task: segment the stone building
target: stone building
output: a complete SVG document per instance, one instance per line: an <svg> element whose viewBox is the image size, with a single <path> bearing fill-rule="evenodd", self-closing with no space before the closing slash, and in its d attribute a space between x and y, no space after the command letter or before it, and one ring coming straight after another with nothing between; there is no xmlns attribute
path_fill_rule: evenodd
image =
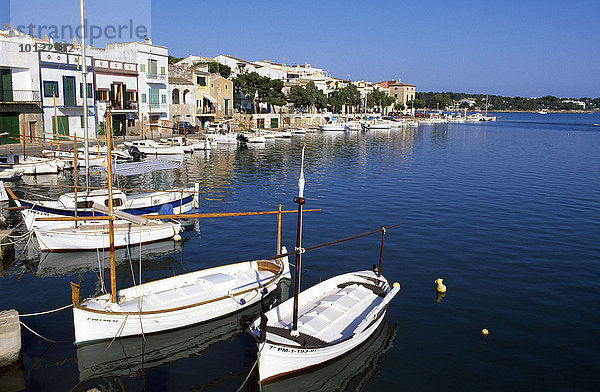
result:
<svg viewBox="0 0 600 392"><path fill-rule="evenodd" d="M173 65L169 65L169 89L171 100L169 108L172 122L183 121L188 122L192 125L196 126L196 117L195 115L196 105L194 97L194 85L193 76L194 72L192 67L188 64L177 64Z"/></svg>

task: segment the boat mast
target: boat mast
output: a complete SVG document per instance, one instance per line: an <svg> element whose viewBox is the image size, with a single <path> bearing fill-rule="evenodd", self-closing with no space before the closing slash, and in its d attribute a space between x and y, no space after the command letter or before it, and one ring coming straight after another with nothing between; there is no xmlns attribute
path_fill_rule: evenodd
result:
<svg viewBox="0 0 600 392"><path fill-rule="evenodd" d="M294 297L293 312L293 321L292 332L297 331L298 315L298 297L300 289L301 258L302 249L301 246L302 220L302 207L305 202L303 195L305 183L303 169L305 147L302 148L302 154L301 173L298 182L299 192L298 196L293 199L298 205L297 239L296 244L296 251L300 251L296 254L295 265Z"/></svg>
<svg viewBox="0 0 600 392"><path fill-rule="evenodd" d="M106 132L107 142L107 163L108 185L108 197L109 227L110 249L110 269L111 291L111 300L114 304L117 302L116 287L116 276L115 257L114 234L113 207L112 180L112 163L111 148L112 144L111 137L112 130L110 108L106 114L107 118L106 119L107 128Z"/></svg>
<svg viewBox="0 0 600 392"><path fill-rule="evenodd" d="M86 179L86 188L89 188L89 151L88 128L88 113L87 80L86 48L86 35L85 12L85 0L80 0L81 33L82 43L82 83L83 109L84 131L84 147L85 157Z"/></svg>

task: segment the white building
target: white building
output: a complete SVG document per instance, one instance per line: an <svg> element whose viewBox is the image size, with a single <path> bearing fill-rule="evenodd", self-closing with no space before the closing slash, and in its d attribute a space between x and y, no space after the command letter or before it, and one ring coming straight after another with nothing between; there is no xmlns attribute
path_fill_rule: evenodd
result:
<svg viewBox="0 0 600 392"><path fill-rule="evenodd" d="M96 103L99 129L106 130L106 116L107 110L110 110L112 128L114 136L135 135L139 135L141 132L139 117L138 92L138 72L136 63L125 62L113 60L107 60L94 57L94 81L96 88Z"/></svg>
<svg viewBox="0 0 600 392"><path fill-rule="evenodd" d="M19 138L24 134L31 140L40 136L43 128L40 92L40 84L37 45L49 45L49 41L43 41L11 29L6 31L0 31L0 130L9 134L0 137L0 142L4 144L20 142Z"/></svg>
<svg viewBox="0 0 600 392"><path fill-rule="evenodd" d="M214 61L227 65L231 68L231 77L239 76L239 74L255 72L257 71L257 66L250 62L236 58L232 56L228 55L220 55L216 57L215 56Z"/></svg>
<svg viewBox="0 0 600 392"><path fill-rule="evenodd" d="M139 96L139 111L140 120L146 122L157 123L159 119L166 120L170 120L169 109L170 98L169 93L168 68L168 48L152 44L151 40L148 38L143 42L115 43L107 45L102 54L93 51L94 57L137 64L138 70L138 85L137 92Z"/></svg>
<svg viewBox="0 0 600 392"><path fill-rule="evenodd" d="M43 130L45 139L56 138L61 135L84 137L83 107L84 103L84 89L87 96L88 112L88 136L93 139L96 135L96 122L94 108L93 61L88 55L86 60L88 75L86 88L83 87L83 78L80 64L81 56L76 54L48 51L39 51L40 82L42 87Z"/></svg>

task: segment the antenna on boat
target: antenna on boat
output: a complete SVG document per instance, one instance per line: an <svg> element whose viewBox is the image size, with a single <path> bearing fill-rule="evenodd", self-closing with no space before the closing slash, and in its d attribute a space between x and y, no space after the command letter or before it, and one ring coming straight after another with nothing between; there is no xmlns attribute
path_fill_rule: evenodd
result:
<svg viewBox="0 0 600 392"><path fill-rule="evenodd" d="M107 158L108 196L108 203L109 227L110 249L110 270L111 292L111 300L113 303L117 303L116 284L115 250L114 237L113 196L112 189L112 159L111 150L112 142L111 137L112 131L111 116L110 109L108 109L106 115L107 116L106 120Z"/></svg>
<svg viewBox="0 0 600 392"><path fill-rule="evenodd" d="M298 204L297 240L295 250L299 253L296 253L295 266L294 296L293 313L293 320L292 333L297 333L298 313L298 297L300 289L301 258L303 251L301 245L302 223L302 207L305 202L304 195L303 197L305 183L303 170L305 146L303 146L302 152L300 177L298 181L299 193L297 197L294 197L294 202Z"/></svg>

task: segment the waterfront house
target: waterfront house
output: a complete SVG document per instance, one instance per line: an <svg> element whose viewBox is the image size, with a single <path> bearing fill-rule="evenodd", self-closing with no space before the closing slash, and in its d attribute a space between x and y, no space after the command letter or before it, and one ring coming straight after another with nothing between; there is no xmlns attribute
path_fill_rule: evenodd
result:
<svg viewBox="0 0 600 392"><path fill-rule="evenodd" d="M25 134L27 141L33 141L35 137L41 137L43 126L43 122L41 105L38 55L36 51L36 44L49 43L19 32L13 29L0 32L0 133L7 133L0 137L0 144L19 143Z"/></svg>
<svg viewBox="0 0 600 392"><path fill-rule="evenodd" d="M80 63L81 59L80 52L66 53L62 51L37 51L39 62L43 117L43 130L45 139L53 138L57 139L59 135L84 137L84 116L83 111L84 99L87 99L88 111L88 136L93 139L96 135L96 125L94 98L95 88L93 82L93 62L92 57L86 56L87 73L87 86L83 87L83 77Z"/></svg>
<svg viewBox="0 0 600 392"><path fill-rule="evenodd" d="M210 93L210 85L211 75L208 70L208 66L204 64L196 66L193 70L194 93L196 116L196 123L201 125L204 129L205 123L215 122L216 110L215 104L218 102Z"/></svg>
<svg viewBox="0 0 600 392"><path fill-rule="evenodd" d="M152 44L151 38L146 38L144 42L132 42L107 44L102 55L103 59L118 61L137 64L138 80L137 97L139 101L138 112L139 120L152 124L155 129L159 124L159 120L170 120L169 109L170 96L169 91L169 83L167 71L168 67L168 48ZM144 134L144 123L140 131Z"/></svg>
<svg viewBox="0 0 600 392"><path fill-rule="evenodd" d="M135 135L139 135L141 130L139 118L138 91L138 72L136 63L102 59L94 57L94 79L96 87L96 101L99 129L105 130L107 110L110 110L112 128L114 136Z"/></svg>
<svg viewBox="0 0 600 392"><path fill-rule="evenodd" d="M221 121L231 118L233 114L233 82L223 77L217 73L210 73L210 94L215 100L214 104L215 108L215 121Z"/></svg>
<svg viewBox="0 0 600 392"><path fill-rule="evenodd" d="M194 72L190 62L180 62L173 65L169 65L168 71L169 75L169 90L171 98L169 109L170 114L173 122L188 122L195 127L196 123L196 108L194 79Z"/></svg>

